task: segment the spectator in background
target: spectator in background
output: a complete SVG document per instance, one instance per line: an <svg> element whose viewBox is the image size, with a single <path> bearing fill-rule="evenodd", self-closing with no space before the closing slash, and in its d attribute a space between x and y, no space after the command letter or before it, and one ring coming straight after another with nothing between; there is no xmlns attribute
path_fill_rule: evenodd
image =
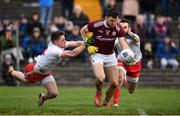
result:
<svg viewBox="0 0 180 116"><path fill-rule="evenodd" d="M17 39L15 35L14 33L13 35L13 25L10 25L6 27L5 31L5 35L0 38L0 45L1 57L6 54L12 54L14 57L20 59L18 60L22 60L24 59L22 54L21 47L16 48L18 47L16 47Z"/></svg>
<svg viewBox="0 0 180 116"><path fill-rule="evenodd" d="M165 21L166 21L165 17L164 16L160 16L160 15L156 17L156 23L151 33L151 37L155 39L155 44L157 44L165 38L165 36L171 36L171 32L168 26Z"/></svg>
<svg viewBox="0 0 180 116"><path fill-rule="evenodd" d="M135 23L133 26L133 31L138 35L140 36L138 37L145 39L149 38L149 35L147 26L145 24L145 20L143 15L138 15Z"/></svg>
<svg viewBox="0 0 180 116"><path fill-rule="evenodd" d="M66 20L65 23L65 27L66 31L65 31L67 35L71 34L72 30L74 26L73 22L69 20Z"/></svg>
<svg viewBox="0 0 180 116"><path fill-rule="evenodd" d="M80 29L79 26L75 25L72 30L72 33L68 35L66 40L69 41L78 41L82 40L80 33ZM80 55L75 58L80 58L83 62L86 61L87 57L87 55L88 55L86 51L84 50ZM71 47L70 49L72 50Z"/></svg>
<svg viewBox="0 0 180 116"><path fill-rule="evenodd" d="M39 0L40 8L40 21L43 25L45 29L45 32L48 33L48 29L49 25L51 22L51 20L53 9L54 0Z"/></svg>
<svg viewBox="0 0 180 116"><path fill-rule="evenodd" d="M34 12L31 17L31 20L29 21L28 28L29 35L32 35L34 28L38 27L40 30L42 35L44 35L44 28L42 24L39 20L39 14L35 12Z"/></svg>
<svg viewBox="0 0 180 116"><path fill-rule="evenodd" d="M28 36L28 18L27 17L23 17L20 19L19 30L20 44L21 47L22 42L24 39L25 38Z"/></svg>
<svg viewBox="0 0 180 116"><path fill-rule="evenodd" d="M136 20L136 17L139 13L139 7L138 0L124 0L122 4L122 16L126 19L130 20L133 25Z"/></svg>
<svg viewBox="0 0 180 116"><path fill-rule="evenodd" d="M74 23L72 24L77 25L81 28L85 25L89 23L89 19L87 15L83 13L82 9L80 5L75 5L74 8L73 13L70 18L70 20Z"/></svg>
<svg viewBox="0 0 180 116"><path fill-rule="evenodd" d="M74 0L61 0L61 6L62 10L61 8L62 15L63 17L67 17L68 18L72 15L74 4Z"/></svg>
<svg viewBox="0 0 180 116"><path fill-rule="evenodd" d="M161 0L162 6L162 12L163 16L167 17L165 18L170 18L171 19L169 16L169 9L170 1L168 0Z"/></svg>
<svg viewBox="0 0 180 116"><path fill-rule="evenodd" d="M161 69L163 70L167 68L165 67L169 64L171 66L172 66L173 71L177 70L177 69L179 65L178 61L176 60L174 55L177 54L179 54L180 52L180 51L176 46L174 42L172 42L171 38L167 36L164 38L164 41L160 43L159 44L157 48L156 55L159 59L160 57Z"/></svg>
<svg viewBox="0 0 180 116"><path fill-rule="evenodd" d="M156 0L140 0L139 3L140 3L140 7L142 11L142 12L145 16L145 23L148 28L148 32L150 32L152 29L154 25L154 20L155 16L154 15L157 4L158 1Z"/></svg>
<svg viewBox="0 0 180 116"><path fill-rule="evenodd" d="M15 85L13 86L17 85L16 81L9 76L8 69L10 65L13 65L14 66L13 60L11 55L9 54L5 54L3 60L1 67L1 76L3 80L5 85Z"/></svg>
<svg viewBox="0 0 180 116"><path fill-rule="evenodd" d="M11 24L9 16L4 16L3 21L2 19L2 24L0 26L0 36L4 35L5 33L5 31L6 27L12 25L12 22Z"/></svg>
<svg viewBox="0 0 180 116"><path fill-rule="evenodd" d="M108 0L108 4L103 8L103 12L102 17L104 18L106 15L106 13L109 8L113 8L117 10L116 1L117 0Z"/></svg>
<svg viewBox="0 0 180 116"><path fill-rule="evenodd" d="M10 25L6 27L5 31L4 36L3 35L0 39L0 49L1 47L0 51L6 50L12 48L16 46L16 39L17 39L13 33L13 29L12 25Z"/></svg>
<svg viewBox="0 0 180 116"><path fill-rule="evenodd" d="M180 0L175 1L177 2L178 15L178 21L180 21Z"/></svg>
<svg viewBox="0 0 180 116"><path fill-rule="evenodd" d="M171 4L174 9L175 7L175 11L177 11L177 15L176 15L179 22L180 20L180 0L161 0L162 8L162 12L163 16L165 16L168 21L171 21L172 19L169 12L170 6Z"/></svg>
<svg viewBox="0 0 180 116"><path fill-rule="evenodd" d="M55 23L51 23L49 26L49 32L50 32L47 37L46 41L46 45L48 45L48 44L51 40L51 33L58 31L58 29Z"/></svg>
<svg viewBox="0 0 180 116"><path fill-rule="evenodd" d="M60 17L55 17L54 20L54 22L56 26L58 29L58 30L63 31L65 31L65 18L62 16L58 16Z"/></svg>
<svg viewBox="0 0 180 116"><path fill-rule="evenodd" d="M30 36L24 39L22 46L24 49L24 56L28 58L28 62L31 63L33 62L35 56L36 57L38 55L39 55L45 50L46 44L45 39L41 36L41 32L39 28L34 28L32 36Z"/></svg>
<svg viewBox="0 0 180 116"><path fill-rule="evenodd" d="M154 60L153 62L154 57L154 53L153 48L151 42L144 42L143 49L142 48L143 59L145 60L145 64L148 69L152 69L154 64Z"/></svg>
<svg viewBox="0 0 180 116"><path fill-rule="evenodd" d="M67 36L67 40L70 41L78 41L82 40L80 33L80 29L79 26L75 25L72 30L72 33Z"/></svg>

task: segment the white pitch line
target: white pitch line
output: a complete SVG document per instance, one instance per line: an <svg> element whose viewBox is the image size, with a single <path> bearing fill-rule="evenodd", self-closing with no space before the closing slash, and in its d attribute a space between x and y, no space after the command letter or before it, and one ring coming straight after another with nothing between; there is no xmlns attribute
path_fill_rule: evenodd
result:
<svg viewBox="0 0 180 116"><path fill-rule="evenodd" d="M142 108L138 108L137 111L139 112L140 116L149 116L147 114Z"/></svg>

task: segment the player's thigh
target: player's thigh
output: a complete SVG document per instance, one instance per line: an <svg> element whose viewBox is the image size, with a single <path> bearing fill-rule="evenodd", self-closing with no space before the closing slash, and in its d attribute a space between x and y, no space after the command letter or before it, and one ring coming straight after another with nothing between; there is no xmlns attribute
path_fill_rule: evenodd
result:
<svg viewBox="0 0 180 116"><path fill-rule="evenodd" d="M97 79L101 80L101 81L105 79L105 76L103 64L99 63L96 63L92 65L93 71Z"/></svg>
<svg viewBox="0 0 180 116"><path fill-rule="evenodd" d="M113 65L115 66L105 67L105 73L107 77L108 77L111 82L118 84L118 80L119 74L118 70L117 65Z"/></svg>
<svg viewBox="0 0 180 116"><path fill-rule="evenodd" d="M54 79L55 78L51 75L48 76L41 81L43 85L48 91L48 93L57 94L58 94L58 90L56 82Z"/></svg>

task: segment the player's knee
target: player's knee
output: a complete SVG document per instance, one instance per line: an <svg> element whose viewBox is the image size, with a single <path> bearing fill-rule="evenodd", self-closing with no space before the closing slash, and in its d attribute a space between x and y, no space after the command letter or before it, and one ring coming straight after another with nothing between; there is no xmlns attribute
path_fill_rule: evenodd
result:
<svg viewBox="0 0 180 116"><path fill-rule="evenodd" d="M129 94L133 94L135 92L133 91L129 91Z"/></svg>
<svg viewBox="0 0 180 116"><path fill-rule="evenodd" d="M121 78L119 78L118 83L121 85L123 83L123 79Z"/></svg>
<svg viewBox="0 0 180 116"><path fill-rule="evenodd" d="M53 98L57 97L58 96L58 92L54 91L49 93L52 97Z"/></svg>
<svg viewBox="0 0 180 116"><path fill-rule="evenodd" d="M96 76L97 80L99 83L103 83L103 82L105 79L105 77L101 76Z"/></svg>
<svg viewBox="0 0 180 116"><path fill-rule="evenodd" d="M104 80L102 80L96 79L96 80L95 84L98 85L102 85Z"/></svg>
<svg viewBox="0 0 180 116"><path fill-rule="evenodd" d="M129 94L133 94L134 93L134 89L130 89L129 91L128 89Z"/></svg>
<svg viewBox="0 0 180 116"><path fill-rule="evenodd" d="M112 82L110 86L113 88L117 88L118 84L117 82Z"/></svg>

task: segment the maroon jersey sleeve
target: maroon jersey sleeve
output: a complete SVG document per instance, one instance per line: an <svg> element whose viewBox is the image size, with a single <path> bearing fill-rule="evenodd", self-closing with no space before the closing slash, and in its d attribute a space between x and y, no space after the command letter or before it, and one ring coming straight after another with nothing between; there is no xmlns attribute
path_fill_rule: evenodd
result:
<svg viewBox="0 0 180 116"><path fill-rule="evenodd" d="M87 27L89 31L89 32L93 32L94 30L94 22L92 22L88 24Z"/></svg>
<svg viewBox="0 0 180 116"><path fill-rule="evenodd" d="M117 36L120 37L124 37L125 35L125 33L121 25L119 23L116 27L117 32Z"/></svg>

